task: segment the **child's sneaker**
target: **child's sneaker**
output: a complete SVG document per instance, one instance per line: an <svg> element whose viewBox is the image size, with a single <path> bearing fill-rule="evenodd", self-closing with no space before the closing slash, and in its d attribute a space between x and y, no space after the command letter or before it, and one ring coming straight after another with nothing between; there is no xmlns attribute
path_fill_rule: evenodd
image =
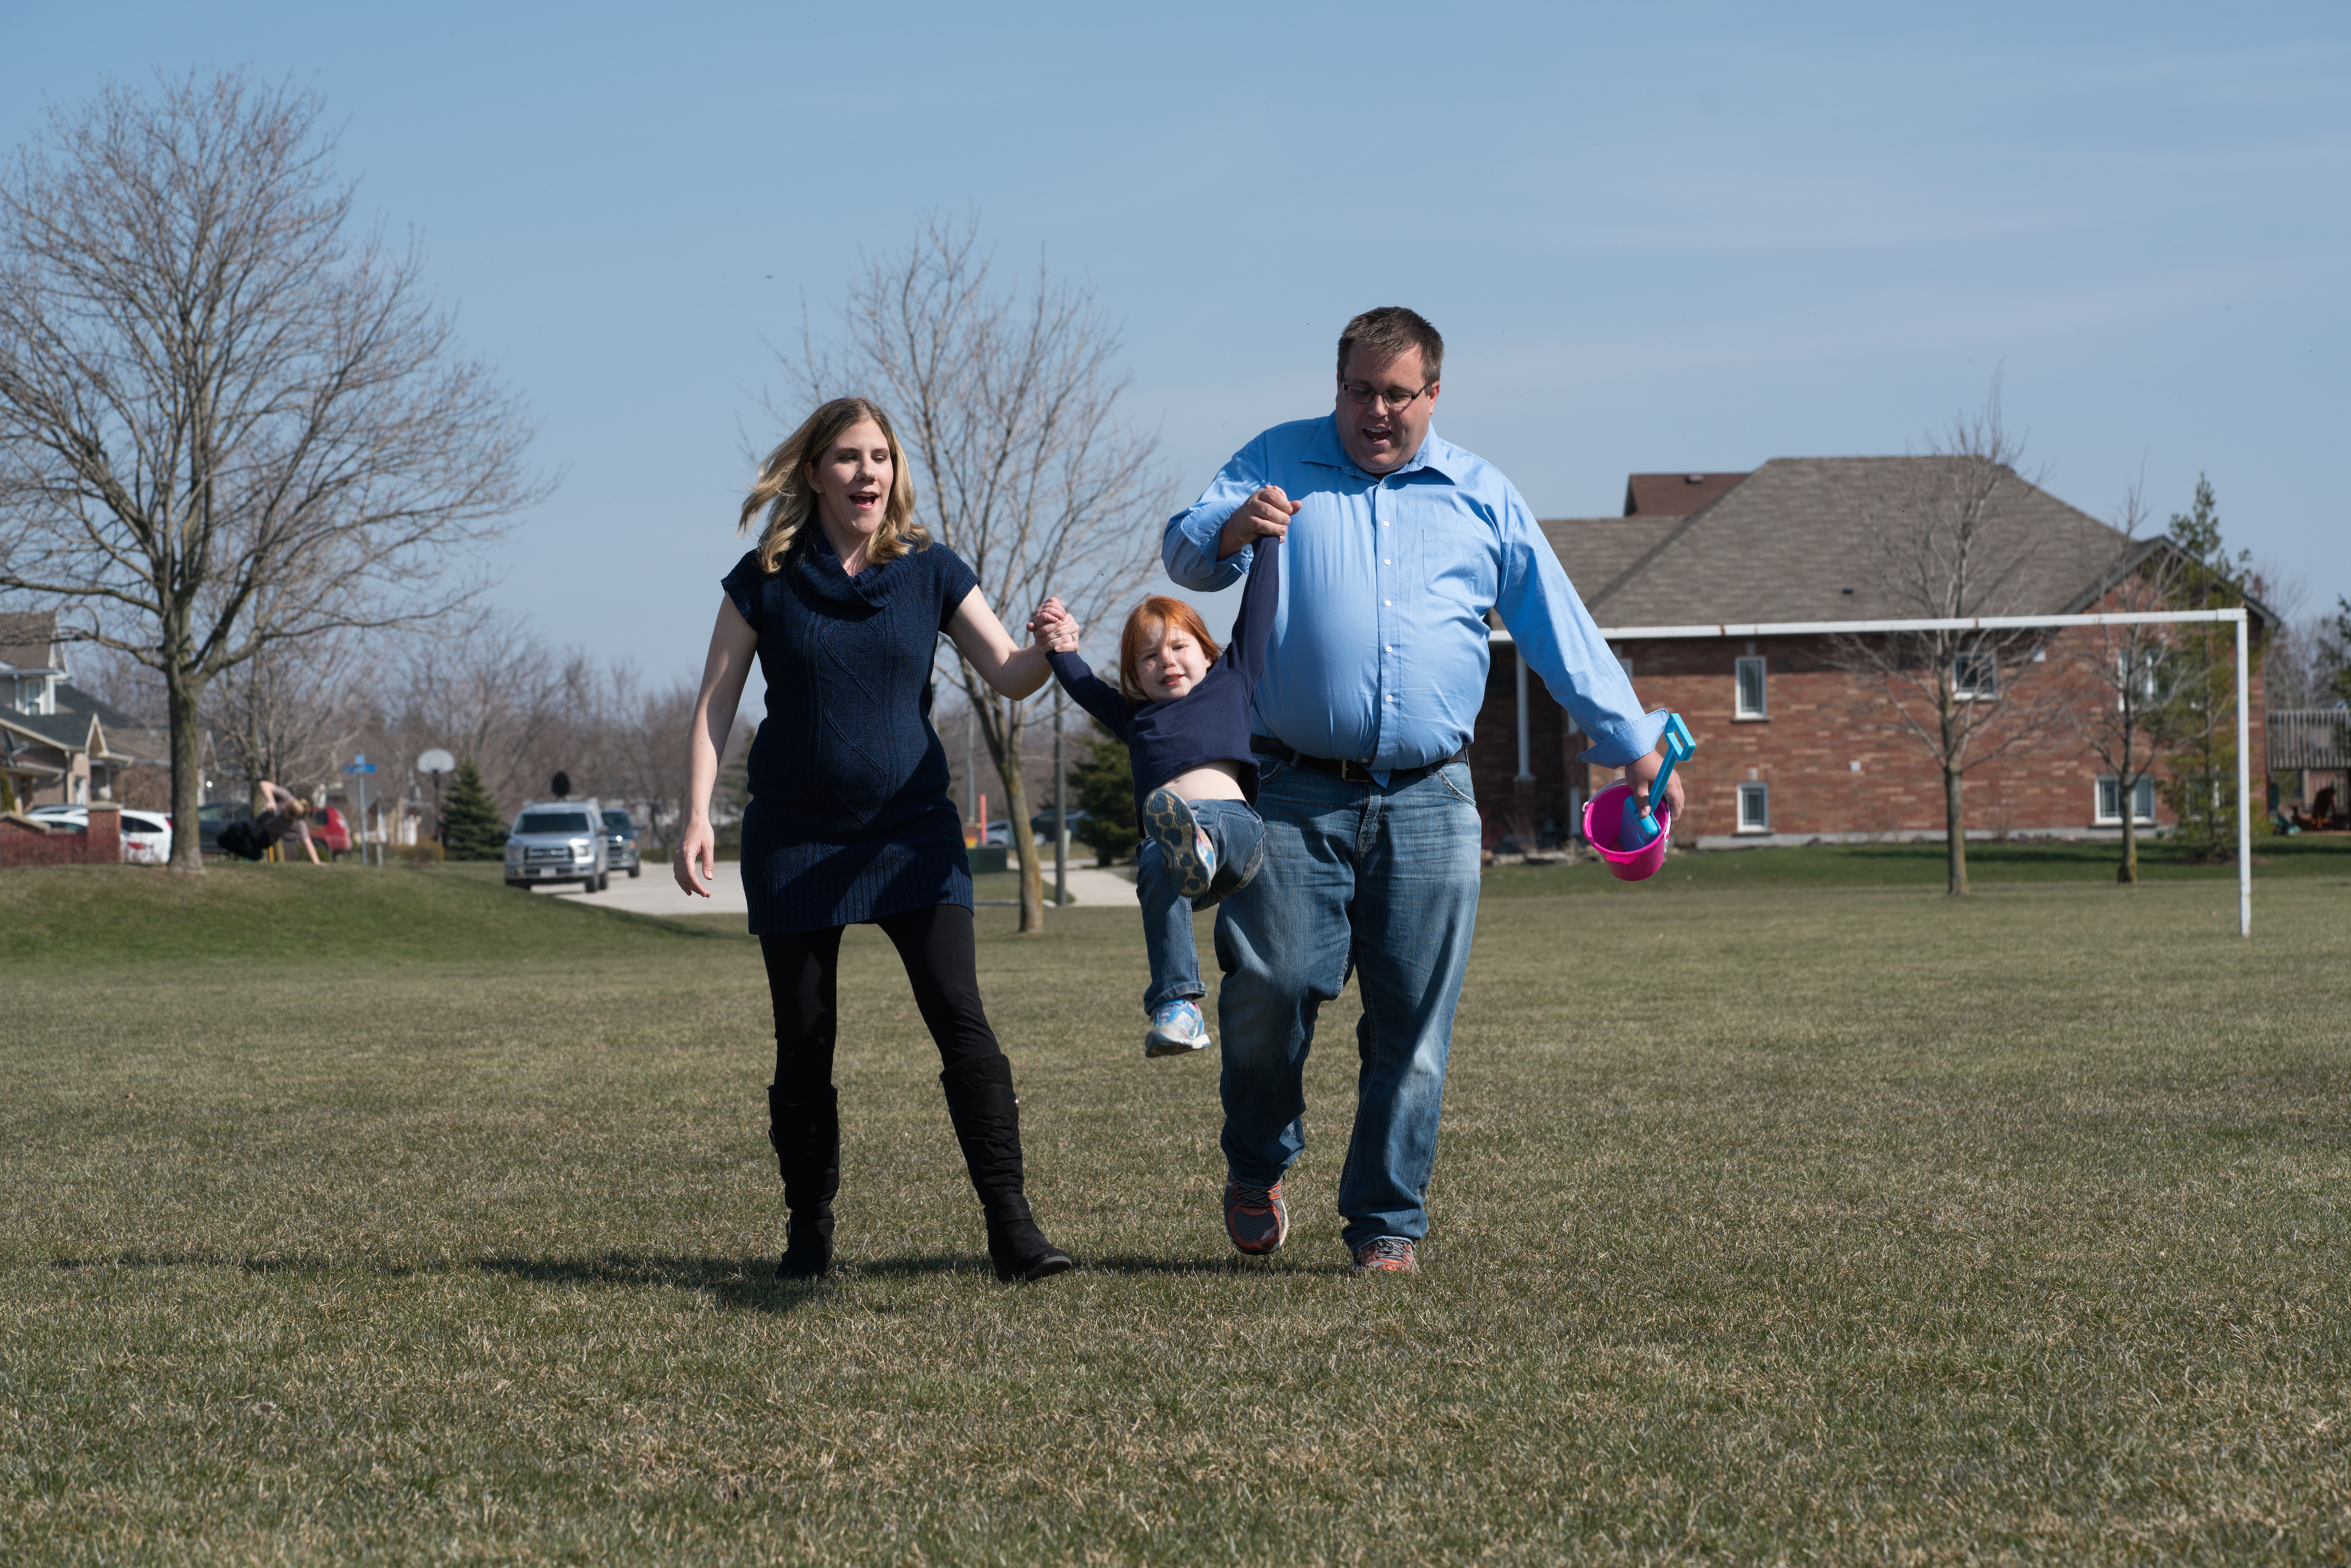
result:
<svg viewBox="0 0 2351 1568"><path fill-rule="evenodd" d="M1207 1048L1211 1043L1202 1013L1194 1000L1187 998L1165 1003L1155 1011L1145 1041L1146 1059L1183 1054Z"/></svg>
<svg viewBox="0 0 2351 1568"><path fill-rule="evenodd" d="M1214 880L1217 860L1214 844L1193 814L1186 801L1163 787L1153 790L1144 802L1144 821L1152 837L1161 847L1165 865L1176 881L1180 895L1195 901L1208 893Z"/></svg>

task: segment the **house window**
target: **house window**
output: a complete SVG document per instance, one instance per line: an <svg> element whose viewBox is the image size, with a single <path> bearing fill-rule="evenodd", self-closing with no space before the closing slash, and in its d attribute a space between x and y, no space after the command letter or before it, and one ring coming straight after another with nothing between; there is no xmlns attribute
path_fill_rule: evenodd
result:
<svg viewBox="0 0 2351 1568"><path fill-rule="evenodd" d="M2116 776L2099 776L2096 781L2095 825L2119 825L2121 821L2119 780ZM2133 821L2138 824L2154 822L2155 786L2151 777L2141 776L2133 789Z"/></svg>
<svg viewBox="0 0 2351 1568"><path fill-rule="evenodd" d="M1965 653L1956 656L1953 662L1953 694L1959 701L1995 700L1999 694L1998 667L1996 658L1989 653Z"/></svg>
<svg viewBox="0 0 2351 1568"><path fill-rule="evenodd" d="M1749 782L1739 785L1739 807L1738 831L1744 833L1765 833L1771 831L1770 825L1768 784L1761 782Z"/></svg>
<svg viewBox="0 0 2351 1568"><path fill-rule="evenodd" d="M1761 719L1768 717L1765 681L1765 660L1760 656L1738 658L1735 662L1736 679L1735 716L1740 719Z"/></svg>
<svg viewBox="0 0 2351 1568"><path fill-rule="evenodd" d="M2159 651L2147 650L2138 653L2136 675L2132 670L2133 659L2127 652L2116 655L2116 704L2118 711L2131 705L2130 700L2135 695L2139 706L2154 705L2162 696Z"/></svg>

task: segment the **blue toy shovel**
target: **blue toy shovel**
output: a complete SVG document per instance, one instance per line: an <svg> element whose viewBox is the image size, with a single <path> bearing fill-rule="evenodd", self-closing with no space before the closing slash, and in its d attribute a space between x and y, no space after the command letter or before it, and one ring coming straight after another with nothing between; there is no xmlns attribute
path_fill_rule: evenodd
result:
<svg viewBox="0 0 2351 1568"><path fill-rule="evenodd" d="M1625 798L1617 849L1636 852L1656 841L1660 830L1654 812L1655 803L1664 799L1665 788L1676 765L1694 755L1694 741L1679 714L1669 714L1663 734L1666 747L1664 762L1650 787L1647 806L1641 805L1638 792L1630 790Z"/></svg>

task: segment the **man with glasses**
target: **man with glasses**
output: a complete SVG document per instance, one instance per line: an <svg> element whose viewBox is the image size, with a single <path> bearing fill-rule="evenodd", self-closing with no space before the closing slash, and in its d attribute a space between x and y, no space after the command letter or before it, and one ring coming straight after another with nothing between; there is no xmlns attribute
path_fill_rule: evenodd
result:
<svg viewBox="0 0 2351 1568"><path fill-rule="evenodd" d="M1415 1272L1456 1004L1468 954L1479 890L1481 833L1466 754L1489 669L1486 612L1497 609L1532 667L1596 744L1584 757L1646 783L1656 774L1663 715L1646 715L1516 489L1488 463L1431 434L1444 344L1434 327L1412 310L1385 307L1354 317L1340 337L1333 413L1267 430L1234 456L1198 500L1166 525L1162 559L1176 581L1202 591L1225 587L1249 571L1257 538L1286 538L1278 610L1251 717L1265 837L1260 873L1220 905L1217 925L1228 1235L1243 1254L1270 1254L1288 1234L1283 1174L1303 1147L1302 1074L1321 1005L1338 997L1352 969L1361 979L1359 1103L1337 1198L1357 1272ZM1667 797L1678 811L1682 781L1673 778Z"/></svg>

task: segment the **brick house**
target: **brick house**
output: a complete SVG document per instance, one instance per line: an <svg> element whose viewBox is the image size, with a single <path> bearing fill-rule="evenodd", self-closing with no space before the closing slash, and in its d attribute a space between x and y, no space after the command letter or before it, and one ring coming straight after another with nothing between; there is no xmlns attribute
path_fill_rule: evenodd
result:
<svg viewBox="0 0 2351 1568"><path fill-rule="evenodd" d="M1542 529L1630 674L1645 706L1681 712L1699 747L1684 774L1689 801L1676 840L1706 847L1893 838L1943 838L1944 812L1938 768L1918 741L1894 729L1883 686L1834 666L1830 636L1744 637L1729 631L1742 624L1886 621L1917 613L1886 600L1859 562L1868 552L1869 523L1932 458L1776 459L1748 474L1633 475L1622 517L1544 521ZM1497 628L1492 668L1470 758L1489 849L1548 848L1573 831L1583 800L1616 776L1574 762L1588 743ZM2108 608L2115 586L2168 542L2130 538L2022 480L2001 521L2034 540L2029 566L1976 612L2005 615L2072 614ZM2119 793L2076 739L2053 729L2026 751L1970 769L1965 786L1970 836L2119 837ZM2045 651L2062 671L2095 631L2053 631ZM2159 828L2169 821L2158 792L2143 786L2135 803L2140 823ZM2252 758L2262 758L2262 703L2257 652L2252 679ZM2272 618L2255 603L2252 631L2258 638Z"/></svg>

